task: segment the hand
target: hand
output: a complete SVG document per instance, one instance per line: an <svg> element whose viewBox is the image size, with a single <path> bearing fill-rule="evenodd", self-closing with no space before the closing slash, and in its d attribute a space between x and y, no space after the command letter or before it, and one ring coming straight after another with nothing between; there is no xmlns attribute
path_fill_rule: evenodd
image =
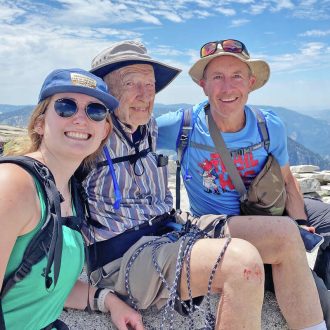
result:
<svg viewBox="0 0 330 330"><path fill-rule="evenodd" d="M111 318L115 326L120 330L127 330L131 329L138 330L143 330L145 329L143 325L142 318L141 314L136 311L124 302L119 298L113 294L109 293L106 297L105 304L107 308L111 314Z"/></svg>
<svg viewBox="0 0 330 330"><path fill-rule="evenodd" d="M311 227L303 225L299 226L306 230L314 234L315 232L315 227L312 227L311 225Z"/></svg>

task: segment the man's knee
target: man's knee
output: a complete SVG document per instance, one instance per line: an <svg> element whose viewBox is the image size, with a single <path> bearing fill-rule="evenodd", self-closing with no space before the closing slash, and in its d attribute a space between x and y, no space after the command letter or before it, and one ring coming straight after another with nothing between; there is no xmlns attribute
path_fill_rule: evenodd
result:
<svg viewBox="0 0 330 330"><path fill-rule="evenodd" d="M253 245L246 241L239 239L232 239L231 245L228 247L228 251L225 257L226 267L224 267L224 271L227 274L219 274L225 277L227 282L234 282L239 285L255 285L263 287L264 283L264 268L263 264L262 259L258 251Z"/></svg>
<svg viewBox="0 0 330 330"><path fill-rule="evenodd" d="M248 242L237 238L233 238L225 250L225 239L202 239L195 244L192 251L190 260L192 285L195 296L200 295L204 295L208 289L208 282L212 274L212 279L211 292L216 293L221 292L225 286L230 286L234 292L241 291L245 287L256 291L263 290L264 282L264 270L262 260L260 255L256 248ZM186 284L187 274L186 266L183 266L181 276L181 293L185 298L188 289Z"/></svg>
<svg viewBox="0 0 330 330"><path fill-rule="evenodd" d="M305 253L304 246L297 226L294 221L287 217L280 217L280 218L277 224L276 230L273 231L273 236L269 239L272 239L274 243L273 247L277 254L284 254L286 255L291 252L296 253L300 252Z"/></svg>

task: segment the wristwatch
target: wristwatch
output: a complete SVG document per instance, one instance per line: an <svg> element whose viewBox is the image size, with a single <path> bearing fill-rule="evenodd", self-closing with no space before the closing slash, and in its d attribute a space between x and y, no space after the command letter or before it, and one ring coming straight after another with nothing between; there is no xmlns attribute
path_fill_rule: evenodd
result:
<svg viewBox="0 0 330 330"><path fill-rule="evenodd" d="M94 294L92 309L94 311L99 311L98 306L98 299L100 292L104 289L102 288L97 288L97 289Z"/></svg>
<svg viewBox="0 0 330 330"><path fill-rule="evenodd" d="M303 225L308 226L308 223L306 219L295 219L296 223L300 226Z"/></svg>
<svg viewBox="0 0 330 330"><path fill-rule="evenodd" d="M109 312L105 305L105 301L106 297L108 294L109 293L115 294L115 291L111 289L106 288L102 288L104 289L101 289L96 300L97 302L97 310L98 310L103 313ZM95 302L95 297L94 300Z"/></svg>

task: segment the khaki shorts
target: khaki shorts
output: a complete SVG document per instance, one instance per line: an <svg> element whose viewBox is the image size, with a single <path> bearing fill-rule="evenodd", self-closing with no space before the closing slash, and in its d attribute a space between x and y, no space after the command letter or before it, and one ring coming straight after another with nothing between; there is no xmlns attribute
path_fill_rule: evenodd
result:
<svg viewBox="0 0 330 330"><path fill-rule="evenodd" d="M168 288L162 281L159 274L155 268L153 258L154 258L169 287L173 287L172 286L177 274L180 284L181 268L176 270L177 261L180 250L184 250L187 247L190 236L186 234L174 241L167 237L144 236L129 249L122 257L115 260L98 269L91 273L91 280L93 285L100 287L113 289L123 300L132 306L125 284L128 279L130 290L136 304L139 309L146 309L154 304L159 309L165 305L170 295ZM214 237L214 232L222 229L225 223L226 216L213 215L209 215L198 218L194 218L187 214L182 214L181 218L176 221L185 223L188 218L195 224L200 226L209 236ZM129 265L130 260L136 253L141 246L149 241L150 245L142 249L130 267L128 278L125 278L127 266ZM150 244L155 238L158 245Z"/></svg>

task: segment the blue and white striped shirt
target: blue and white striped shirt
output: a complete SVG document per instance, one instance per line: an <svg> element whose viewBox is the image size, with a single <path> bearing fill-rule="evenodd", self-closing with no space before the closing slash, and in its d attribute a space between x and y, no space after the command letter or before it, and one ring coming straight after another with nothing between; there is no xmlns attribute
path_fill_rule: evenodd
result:
<svg viewBox="0 0 330 330"><path fill-rule="evenodd" d="M83 231L86 238L90 244L108 239L122 233L128 229L144 222L155 216L161 215L171 210L173 206L173 199L170 191L168 187L168 179L167 166L161 167L157 167L157 163L155 155L150 151L146 157L141 158L136 162L135 166L128 161L125 161L114 164L115 173L119 186L122 197L119 209L115 210L113 206L115 201L115 197L112 178L110 171L109 166L103 166L92 170L83 183L83 185L88 195L88 200L91 216L93 220L98 222L104 227L98 228L92 226L93 230L89 230L84 226ZM115 127L107 143L107 147L110 153L112 159L119 157L135 154L135 149L126 140ZM153 117L146 126L146 133L139 145L139 151L149 148L148 137L150 131L152 139L152 150L156 149L156 139L158 134L158 130L155 119ZM129 128L122 124L121 125L128 138L132 139L132 133ZM99 160L101 161L105 160L105 156Z"/></svg>

